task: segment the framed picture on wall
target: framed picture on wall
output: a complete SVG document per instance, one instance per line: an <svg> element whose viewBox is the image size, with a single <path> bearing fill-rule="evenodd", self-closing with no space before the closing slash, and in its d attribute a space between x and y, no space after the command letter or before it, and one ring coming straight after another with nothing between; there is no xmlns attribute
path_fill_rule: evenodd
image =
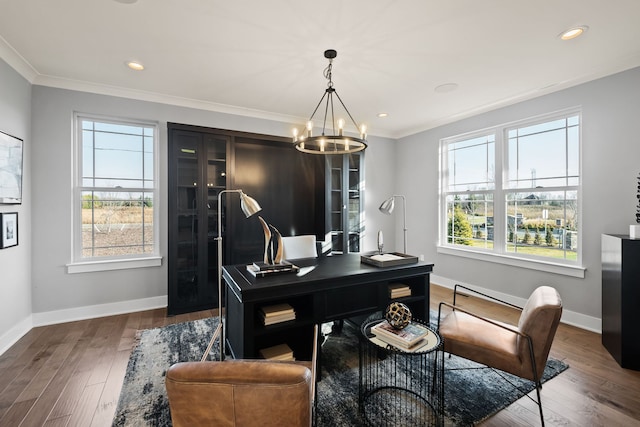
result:
<svg viewBox="0 0 640 427"><path fill-rule="evenodd" d="M23 141L20 139L6 133L0 131L0 204L21 204L22 200L23 152Z"/></svg>
<svg viewBox="0 0 640 427"><path fill-rule="evenodd" d="M18 212L11 212L9 213L0 213L0 222L2 229L0 235L0 249L18 245Z"/></svg>

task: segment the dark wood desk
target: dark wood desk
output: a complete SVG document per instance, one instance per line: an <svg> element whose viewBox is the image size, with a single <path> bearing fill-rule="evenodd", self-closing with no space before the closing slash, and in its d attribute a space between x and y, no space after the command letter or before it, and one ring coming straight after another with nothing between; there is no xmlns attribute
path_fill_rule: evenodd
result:
<svg viewBox="0 0 640 427"><path fill-rule="evenodd" d="M226 337L227 349L234 358L256 358L260 349L287 342L297 359L306 360L311 356L311 341L313 326L321 323L384 310L391 300L388 287L392 283L403 283L411 286L411 296L398 299L408 305L417 318L428 319L429 307L429 277L434 265L423 262L382 268L360 263L360 254L346 254L294 261L302 270L297 274L288 273L262 278L256 278L246 271L246 265L223 266L223 278L226 284ZM259 313L261 306L287 302L296 310L296 320L265 326Z"/></svg>

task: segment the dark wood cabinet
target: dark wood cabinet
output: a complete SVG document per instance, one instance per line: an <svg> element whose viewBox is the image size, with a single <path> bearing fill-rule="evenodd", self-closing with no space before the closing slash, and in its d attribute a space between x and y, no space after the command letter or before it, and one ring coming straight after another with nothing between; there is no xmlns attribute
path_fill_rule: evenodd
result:
<svg viewBox="0 0 640 427"><path fill-rule="evenodd" d="M171 315L217 307L217 205L219 192L225 189L241 190L258 201L262 208L258 215L278 229L283 236L307 234L314 234L318 240L323 240L325 233L325 180L324 157L298 153L287 138L217 129L182 124L168 123L168 200L168 314ZM244 218L237 194L229 193L222 198L223 265L250 262L262 259L264 248L264 235L257 217Z"/></svg>
<svg viewBox="0 0 640 427"><path fill-rule="evenodd" d="M294 149L290 141L274 141L252 137L236 137L233 142L234 159L230 179L230 188L241 189L247 194L256 199L263 209L258 213L266 222L276 227L283 236L314 234L318 240L324 240L324 220L325 219L323 157L301 153ZM244 219L238 203L230 203L229 227L232 238L228 240L229 257L225 257L224 264L235 264L254 261L262 259L264 248L264 234L258 221L254 218Z"/></svg>
<svg viewBox="0 0 640 427"><path fill-rule="evenodd" d="M169 126L169 146L170 158L168 174L169 179L168 198L169 202L168 265L169 278L168 301L168 314L172 315L186 312L206 309L217 306L217 241L217 201L218 193L226 188L227 162L227 155L229 147L229 138L224 136L186 130Z"/></svg>
<svg viewBox="0 0 640 427"><path fill-rule="evenodd" d="M640 370L640 240L634 240L622 235L602 235L602 343L615 359L623 368Z"/></svg>

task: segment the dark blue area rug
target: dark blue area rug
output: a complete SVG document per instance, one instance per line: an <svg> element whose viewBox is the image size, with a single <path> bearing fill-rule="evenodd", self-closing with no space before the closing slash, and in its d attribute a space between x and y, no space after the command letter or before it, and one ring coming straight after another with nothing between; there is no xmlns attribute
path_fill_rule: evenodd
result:
<svg viewBox="0 0 640 427"><path fill-rule="evenodd" d="M113 424L115 426L171 426L171 421L164 383L165 371L174 363L181 361L199 361L218 322L217 317L142 331L139 342L130 358ZM358 410L358 381L359 369L357 329L346 323L341 333L330 335L322 347L322 378L318 385L318 400L317 404L318 426L364 426ZM474 369L482 366L454 356L445 358L445 426L461 426L474 425L501 410L522 397L523 393L519 392L499 375L488 369ZM543 382L553 378L568 367L562 362L550 358L544 373ZM533 383L504 373L525 392L535 390ZM417 381L422 373L416 372ZM211 357L216 358L215 349Z"/></svg>

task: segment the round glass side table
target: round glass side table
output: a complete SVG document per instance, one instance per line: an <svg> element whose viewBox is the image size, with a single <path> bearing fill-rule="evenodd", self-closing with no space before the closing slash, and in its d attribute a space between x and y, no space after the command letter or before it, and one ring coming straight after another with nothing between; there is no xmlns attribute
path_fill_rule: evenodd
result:
<svg viewBox="0 0 640 427"><path fill-rule="evenodd" d="M424 322L415 319L411 322L428 329L428 334L423 340L410 349L399 348L389 344L372 333L371 328L385 320L380 313L376 313L365 320L361 326L359 345L359 410L366 424L372 426L444 426L444 356L442 340L437 331Z"/></svg>

